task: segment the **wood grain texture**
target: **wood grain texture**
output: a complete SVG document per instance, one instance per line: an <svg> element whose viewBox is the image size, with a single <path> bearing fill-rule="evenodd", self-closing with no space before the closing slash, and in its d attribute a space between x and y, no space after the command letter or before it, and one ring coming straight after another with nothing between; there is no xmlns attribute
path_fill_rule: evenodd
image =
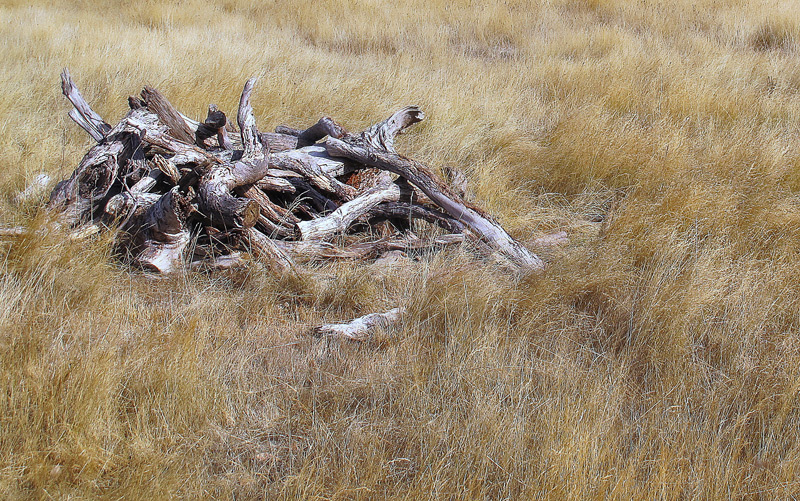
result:
<svg viewBox="0 0 800 501"><path fill-rule="evenodd" d="M416 186L437 205L452 217L463 222L488 244L502 255L515 267L521 271L532 271L544 269L544 263L539 258L513 239L499 224L493 221L477 208L468 206L424 164L397 154L368 147L350 144L330 137L326 142L326 147L330 155L349 158L358 162L400 175Z"/></svg>

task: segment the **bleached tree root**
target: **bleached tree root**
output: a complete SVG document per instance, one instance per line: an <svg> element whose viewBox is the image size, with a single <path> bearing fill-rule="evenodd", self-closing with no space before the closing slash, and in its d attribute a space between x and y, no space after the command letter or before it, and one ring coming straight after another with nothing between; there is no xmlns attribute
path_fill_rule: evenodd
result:
<svg viewBox="0 0 800 501"><path fill-rule="evenodd" d="M373 336L376 330L381 329L385 329L399 324L406 308L398 307L383 313L373 313L357 318L346 323L330 324L325 324L314 328L312 334L317 337L347 339L353 341L362 342L369 341Z"/></svg>

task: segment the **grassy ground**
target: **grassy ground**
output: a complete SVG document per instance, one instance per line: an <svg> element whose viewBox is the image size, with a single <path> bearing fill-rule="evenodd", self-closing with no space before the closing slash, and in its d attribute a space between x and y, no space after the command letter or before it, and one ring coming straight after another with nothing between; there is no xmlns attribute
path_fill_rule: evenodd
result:
<svg viewBox="0 0 800 501"><path fill-rule="evenodd" d="M509 1L490 6L464 1L199 2L28 2L5 0L0 14L0 221L42 231L0 243L0 487L8 498L410 498L779 498L800 495L800 202L795 193L800 187L800 14L792 1ZM571 244L559 250L538 249L549 261L547 272L516 280L461 252L436 255L388 272L367 264L342 263L320 267L302 279L277 277L257 266L225 275L183 274L156 281L113 262L108 238L76 243L47 228L39 199L18 203L13 196L41 171L59 179L69 175L91 142L70 120L57 82L61 67L68 67L90 103L110 122L123 116L127 97L150 83L187 114L202 118L210 101L231 112L247 76L261 76L252 100L260 128L309 125L325 114L358 131L405 104L419 104L430 118L399 141L398 149L439 169L452 164L467 172L476 199L525 243L551 231L567 231ZM307 327L398 305L410 309L402 327L365 346L328 344L309 339Z"/></svg>

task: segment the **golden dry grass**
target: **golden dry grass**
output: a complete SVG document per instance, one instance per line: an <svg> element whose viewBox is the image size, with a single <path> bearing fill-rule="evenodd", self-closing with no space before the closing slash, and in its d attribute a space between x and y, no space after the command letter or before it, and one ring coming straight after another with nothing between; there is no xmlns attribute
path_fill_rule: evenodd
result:
<svg viewBox="0 0 800 501"><path fill-rule="evenodd" d="M800 495L800 160L800 13L791 1L519 0L488 5L458 0L287 2L220 1L58 2L5 0L0 15L0 221L41 230L0 244L0 491L8 498L374 498L517 499L790 498ZM210 101L231 112L246 77L260 75L253 102L262 131L283 123L302 126L328 114L356 131L406 104L420 104L430 119L399 141L399 149L438 168L451 164L467 172L477 199L524 242L550 231L566 230L572 239L566 249L542 251L550 262L546 273L515 280L461 252L427 256L409 268L383 275L367 264L340 263L321 267L303 280L274 276L256 265L225 275L182 274L157 281L114 263L107 238L77 243L48 228L38 199L18 204L13 196L40 171L61 179L70 173L91 142L69 119L57 84L60 68L68 66L87 99L109 122L124 114L125 97L150 83L186 113L200 118ZM367 345L327 344L308 339L307 326L401 305L410 311L401 328Z"/></svg>

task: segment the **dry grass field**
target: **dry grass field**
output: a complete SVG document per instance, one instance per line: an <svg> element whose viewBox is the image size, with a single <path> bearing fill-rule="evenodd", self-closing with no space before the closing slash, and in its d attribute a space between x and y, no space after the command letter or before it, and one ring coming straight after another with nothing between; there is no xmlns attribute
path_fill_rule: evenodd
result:
<svg viewBox="0 0 800 501"><path fill-rule="evenodd" d="M138 2L3 0L0 12L0 224L26 224L30 233L0 242L0 497L11 499L303 498L308 499L555 499L800 498L800 197L800 13L794 1L754 0L511 0L490 4L461 0L291 2L142 0ZM14 196L41 171L61 180L72 172L92 140L70 121L58 83L61 68L68 67L89 102L110 123L124 115L127 96L153 84L186 114L202 119L210 102L231 113L248 76L260 76L252 101L262 131L279 125L308 126L324 114L357 131L407 104L421 105L429 119L398 140L398 150L426 162L436 171L453 164L467 173L475 199L549 263L546 272L514 278L462 250L441 252L389 270L367 263L333 263L310 268L302 278L277 277L256 264L232 273L183 273L157 280L112 260L109 237L74 242L50 226L42 207L47 195L20 203ZM399 306L409 308L401 327L362 345L313 340L308 327ZM555 230L569 233L569 245L540 249L532 241Z"/></svg>

